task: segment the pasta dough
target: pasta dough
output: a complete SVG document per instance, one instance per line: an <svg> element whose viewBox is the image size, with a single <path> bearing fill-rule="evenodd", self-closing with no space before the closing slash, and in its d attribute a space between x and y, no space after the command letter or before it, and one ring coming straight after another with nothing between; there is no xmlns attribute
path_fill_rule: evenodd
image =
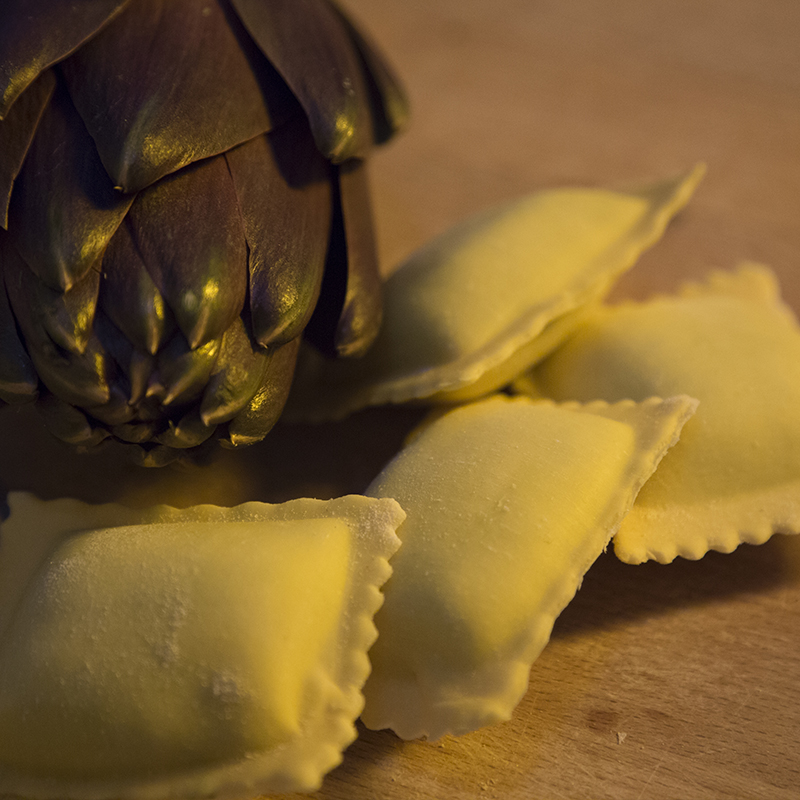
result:
<svg viewBox="0 0 800 800"><path fill-rule="evenodd" d="M462 733L508 718L526 690L531 664L547 643L554 620L576 592L586 571L604 549L641 487L696 406L686 397L643 403L597 404L581 407L497 396L446 413L423 429L377 477L366 493L378 497L396 497L408 514L398 533L404 544L393 560L393 577L385 587L386 602L376 617L380 635L370 654L374 669L365 687L366 704L362 719L369 728L391 727L402 738Z"/></svg>
<svg viewBox="0 0 800 800"><path fill-rule="evenodd" d="M395 501L350 497L329 501L300 500L273 506L253 502L230 509L202 505L182 511L164 506L138 511L112 505L88 506L73 500L42 502L20 494L10 497L11 516L3 526L0 571L0 792L36 798L151 798L314 790L356 734L353 723L364 703L361 688L370 668L365 654L377 635L371 618L381 602L379 588L391 572L387 560L399 544L394 530L404 516Z"/></svg>
<svg viewBox="0 0 800 800"><path fill-rule="evenodd" d="M800 330L789 309L780 302L776 280L766 268L750 265L733 273L715 272L704 285L688 285L676 296L598 309L573 338L531 374L534 390L557 399L636 399L686 392L701 401L696 416L687 424L680 441L645 488L615 538L615 551L622 560L636 564L652 558L667 564L678 555L697 560L710 549L729 552L741 543L762 544L776 531L798 533L800 525Z"/></svg>
<svg viewBox="0 0 800 800"><path fill-rule="evenodd" d="M365 406L425 399L457 403L491 393L552 351L581 321L584 307L600 300L619 276L634 264L640 254L659 239L671 217L685 205L705 171L701 164L685 175L628 192L574 188L544 191L460 224L416 253L387 280L384 295L384 322L376 342L364 358L352 363L328 362L308 349L302 356L287 410L289 416L315 420L338 417Z"/></svg>

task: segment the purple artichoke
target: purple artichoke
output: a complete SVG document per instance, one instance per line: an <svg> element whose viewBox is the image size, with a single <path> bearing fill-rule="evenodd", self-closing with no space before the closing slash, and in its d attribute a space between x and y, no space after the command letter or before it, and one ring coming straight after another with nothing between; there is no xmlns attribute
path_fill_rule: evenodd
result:
<svg viewBox="0 0 800 800"><path fill-rule="evenodd" d="M329 355L358 356L369 346L381 322L380 290L364 161L373 145L386 141L406 121L404 94L381 56L338 8L325 0L6 0L0 9L0 394L4 404L35 402L49 428L58 438L84 449L112 439L127 444L142 464L161 465L214 440L230 447L262 440L279 416L288 393L301 335Z"/></svg>

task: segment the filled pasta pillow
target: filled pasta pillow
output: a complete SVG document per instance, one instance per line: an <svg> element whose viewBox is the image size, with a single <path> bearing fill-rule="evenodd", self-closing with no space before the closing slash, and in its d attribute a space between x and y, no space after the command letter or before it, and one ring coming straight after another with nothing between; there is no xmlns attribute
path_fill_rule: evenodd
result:
<svg viewBox="0 0 800 800"><path fill-rule="evenodd" d="M428 424L383 470L366 492L375 497L396 497L408 515L397 532L404 544L393 559L393 576L385 585L385 603L375 620L381 635L369 654L374 669L365 687L366 704L362 719L369 728L391 728L402 738L463 733L508 718L527 689L530 666L547 643L555 619L573 597L586 571L605 548L639 491L696 406L690 397L642 403L565 405L496 396L446 413Z"/></svg>
<svg viewBox="0 0 800 800"><path fill-rule="evenodd" d="M595 309L571 339L528 377L527 389L557 399L616 401L686 393L700 400L697 414L686 426L680 441L642 492L614 540L617 556L633 564L652 559L667 563L679 556L697 560L711 549L729 553L742 542L761 544L775 532L800 533L800 329L790 310L780 300L776 278L765 268L750 264L732 273L714 272L704 284L688 284L679 294Z"/></svg>
<svg viewBox="0 0 800 800"><path fill-rule="evenodd" d="M361 689L370 668L366 654L377 633L371 619L382 600L379 588L391 572L387 560L399 544L394 530L404 515L395 501L350 497L330 501L300 500L278 505L248 503L231 509L203 505L184 510L161 506L139 511L113 505L89 506L74 500L43 502L15 493L0 543L0 793L36 798L150 798L315 790L356 735L354 723L364 703Z"/></svg>
<svg viewBox="0 0 800 800"><path fill-rule="evenodd" d="M362 407L424 399L440 402L460 402L492 393L553 350L580 322L585 308L605 296L617 278L635 263L641 253L660 238L669 220L687 203L705 170L700 164L685 175L627 191L575 188L542 191L459 224L414 254L389 277L384 289L384 321L376 342L364 358L348 364L330 362L310 350L302 353L287 411L290 418L318 420L341 417Z"/></svg>

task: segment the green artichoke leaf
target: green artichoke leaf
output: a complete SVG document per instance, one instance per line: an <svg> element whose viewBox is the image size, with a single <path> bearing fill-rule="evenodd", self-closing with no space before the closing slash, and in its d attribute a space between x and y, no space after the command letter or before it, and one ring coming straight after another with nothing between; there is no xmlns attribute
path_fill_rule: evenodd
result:
<svg viewBox="0 0 800 800"><path fill-rule="evenodd" d="M151 278L170 308L180 329L193 349L221 337L243 308L247 289L247 248L244 229L231 176L224 156L216 156L193 165L163 179L137 196L128 216L130 234Z"/></svg>
<svg viewBox="0 0 800 800"><path fill-rule="evenodd" d="M285 343L297 337L305 327L319 298L331 225L332 207L329 165L317 151L304 119L298 119L263 137L256 138L230 151L226 155L238 197L249 251L249 277L251 321L256 340L263 346Z"/></svg>
<svg viewBox="0 0 800 800"><path fill-rule="evenodd" d="M151 440L153 436L157 434L158 426L152 422L132 422L114 426L110 430L111 435L122 442L133 444L142 444Z"/></svg>
<svg viewBox="0 0 800 800"><path fill-rule="evenodd" d="M175 319L160 291L150 276L131 235L130 223L127 219L119 227L109 243L103 259L100 292L100 304L111 320L139 350L154 355L158 350L176 331Z"/></svg>
<svg viewBox="0 0 800 800"><path fill-rule="evenodd" d="M67 292L53 289L38 278L28 267L21 258L10 258L7 267L9 279L18 282L20 293L27 298L27 305L35 310L42 329L56 346L79 355L85 351L91 337L100 281L98 270L91 270Z"/></svg>
<svg viewBox="0 0 800 800"><path fill-rule="evenodd" d="M357 49L363 63L363 69L371 99L375 144L384 144L407 125L410 114L408 98L400 82L386 60L372 41L340 9L335 7L354 44Z"/></svg>
<svg viewBox="0 0 800 800"><path fill-rule="evenodd" d="M9 303L6 287L5 273L12 258L18 259L15 253L5 252L12 247L7 234L3 233L0 237L0 399L10 404L29 402L37 398L38 379L34 366L19 336L16 322Z"/></svg>
<svg viewBox="0 0 800 800"><path fill-rule="evenodd" d="M0 125L0 227L7 228L8 220L8 208L14 181L21 168L44 110L52 95L56 83L54 73L48 70L39 77L23 95Z"/></svg>
<svg viewBox="0 0 800 800"><path fill-rule="evenodd" d="M237 318L223 336L219 355L201 399L199 410L199 418L205 426L213 426L229 420L246 406L261 386L272 353L252 342L241 318Z"/></svg>
<svg viewBox="0 0 800 800"><path fill-rule="evenodd" d="M59 85L43 114L26 159L14 185L9 210L9 231L19 252L33 272L45 283L54 289L65 291L84 277L101 256L108 242L131 205L133 198L116 192L98 157L94 144L63 87Z"/></svg>
<svg viewBox="0 0 800 800"><path fill-rule="evenodd" d="M340 199L344 229L348 268L345 298L336 334L336 347L339 354L346 357L361 356L369 347L376 337L382 321L382 301L381 284L367 176L366 161L353 160L341 165L339 172Z"/></svg>
<svg viewBox="0 0 800 800"><path fill-rule="evenodd" d="M208 425L204 423L197 409L193 409L176 423L170 420L166 431L154 437L157 442L168 447L178 449L187 449L197 447L211 437L216 430L216 425Z"/></svg>
<svg viewBox="0 0 800 800"><path fill-rule="evenodd" d="M43 393L37 402L36 407L51 434L68 444L89 448L97 445L109 436L109 432L101 427L93 426L85 414L80 410L49 393Z"/></svg>
<svg viewBox="0 0 800 800"><path fill-rule="evenodd" d="M193 162L219 153L270 129L300 109L282 79L252 43L236 17L217 0L136 0L98 35L60 65L75 103L96 143L103 163L116 186L127 192L139 191L162 177Z"/></svg>
<svg viewBox="0 0 800 800"><path fill-rule="evenodd" d="M214 339L196 348L191 348L180 333L176 333L174 337L160 350L156 358L156 367L146 393L147 397L157 399L164 406L174 405L179 406L197 399L210 377L219 354L222 338Z"/></svg>
<svg viewBox="0 0 800 800"><path fill-rule="evenodd" d="M4 0L0 9L0 52L4 54L0 64L0 119L4 119L15 101L44 70L61 60L91 37L120 11L129 0L34 0Z"/></svg>
<svg viewBox="0 0 800 800"><path fill-rule="evenodd" d="M364 354L376 337L382 320L382 295L365 162L357 159L338 166L338 201L335 205L333 225L322 289L324 300L318 304L306 330L307 338L322 352L331 357L357 357Z"/></svg>
<svg viewBox="0 0 800 800"><path fill-rule="evenodd" d="M265 372L261 387L245 408L228 423L227 437L219 440L221 447L232 448L253 444L262 440L277 422L287 400L295 367L300 341L300 337L276 349Z"/></svg>
<svg viewBox="0 0 800 800"><path fill-rule="evenodd" d="M134 446L130 446L126 448L127 453L133 462L141 466L151 468L158 468L166 466L181 459L182 454L181 450L163 445L147 448Z"/></svg>
<svg viewBox="0 0 800 800"><path fill-rule="evenodd" d="M260 0L231 0L245 26L262 51L286 81L306 113L314 138L321 153L335 163L366 155L374 140L370 99L359 56L340 17L329 4L320 0L273 0L267 3Z"/></svg>
<svg viewBox="0 0 800 800"><path fill-rule="evenodd" d="M32 304L25 278L27 267L13 247L4 247L4 261L5 283L12 311L21 331L28 354L41 380L50 391L68 403L83 407L105 404L110 398L109 382L113 368L111 362L96 336L92 334L81 352L66 350L53 341L46 328L39 308Z"/></svg>

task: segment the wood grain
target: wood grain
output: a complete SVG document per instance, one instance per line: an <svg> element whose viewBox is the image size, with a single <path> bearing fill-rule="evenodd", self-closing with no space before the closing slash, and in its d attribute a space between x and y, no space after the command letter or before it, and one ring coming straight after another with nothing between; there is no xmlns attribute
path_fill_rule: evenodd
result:
<svg viewBox="0 0 800 800"><path fill-rule="evenodd" d="M407 134L378 154L370 166L381 252L387 271L421 243L470 213L537 188L561 185L624 185L680 171L701 159L710 172L691 205L616 290L616 296L640 297L674 288L681 280L748 259L768 263L778 272L788 302L800 312L800 4L792 0L381 0L348 0L347 5L385 47L408 84L415 115ZM607 553L590 571L578 596L558 620L551 643L533 667L529 691L510 722L455 739L403 743L390 733L364 731L316 796L320 800L373 800L588 798L787 798L798 798L800 782L800 537L775 536L768 544L669 565L625 566ZM187 502L234 497L279 500L299 493L324 497L362 489L392 454L419 414L413 411L374 411L322 430L282 427L233 463L222 453L219 472L150 475L99 458L77 462L44 435L34 438L35 462L28 456L30 439L19 434L26 412L5 410L1 417L0 485L35 489L47 497L70 492L94 500L126 495L143 502L177 491Z"/></svg>

